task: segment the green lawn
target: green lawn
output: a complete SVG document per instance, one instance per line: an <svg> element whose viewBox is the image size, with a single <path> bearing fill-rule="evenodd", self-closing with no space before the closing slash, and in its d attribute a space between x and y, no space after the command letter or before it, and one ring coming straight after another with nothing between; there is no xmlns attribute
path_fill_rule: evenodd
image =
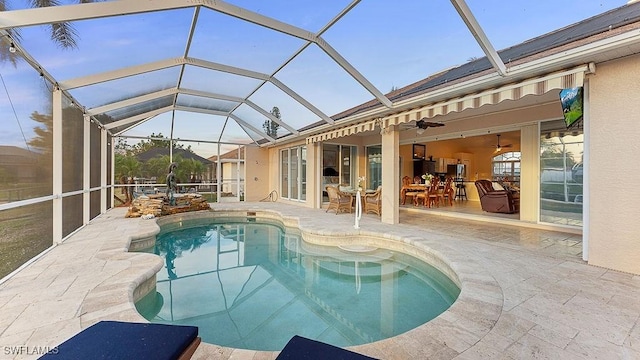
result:
<svg viewBox="0 0 640 360"><path fill-rule="evenodd" d="M51 205L50 201L45 203L32 205L17 209L5 210L0 212L0 278L4 277L27 261L52 245L52 226Z"/></svg>

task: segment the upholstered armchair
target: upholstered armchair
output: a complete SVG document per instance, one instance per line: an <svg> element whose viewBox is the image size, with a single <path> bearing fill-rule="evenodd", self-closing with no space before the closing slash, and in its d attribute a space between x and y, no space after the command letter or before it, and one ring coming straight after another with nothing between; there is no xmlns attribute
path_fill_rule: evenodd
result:
<svg viewBox="0 0 640 360"><path fill-rule="evenodd" d="M494 189L490 180L478 180L474 182L477 189L483 211L498 213L517 213L519 210L519 199L513 195L511 191L505 190L496 190Z"/></svg>

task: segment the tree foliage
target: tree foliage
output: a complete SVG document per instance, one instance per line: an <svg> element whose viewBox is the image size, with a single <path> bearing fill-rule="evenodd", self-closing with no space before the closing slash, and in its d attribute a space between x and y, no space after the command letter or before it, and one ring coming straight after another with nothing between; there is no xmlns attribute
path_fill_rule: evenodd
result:
<svg viewBox="0 0 640 360"><path fill-rule="evenodd" d="M263 128L266 134L273 138L277 138L277 133L280 126L277 122L273 121L270 119L266 119L264 123L263 124ZM271 111L270 113L276 118L280 120L281 119L281 115L280 111L278 107L274 106Z"/></svg>
<svg viewBox="0 0 640 360"><path fill-rule="evenodd" d="M142 140L136 144L130 145L123 141L117 140L115 147L116 147L115 172L116 176L139 177L151 179L155 178L157 183L163 183L168 171L171 162L176 163L177 166L174 172L179 183L189 182L193 176L200 177L207 171L207 167L202 163L194 159L185 159L179 154L173 155L173 162L169 155L161 155L154 157L141 164L137 159L138 154L157 148L169 149L170 140L166 138L160 133L156 134L151 134L148 139ZM181 149L193 153L191 146L185 147L179 143L174 149Z"/></svg>
<svg viewBox="0 0 640 360"><path fill-rule="evenodd" d="M78 47L77 43L79 36L78 32L72 24L68 22L59 22L45 25L48 29L50 35L50 39L59 47L63 49L74 49ZM23 0L22 2L33 8L44 8L61 5L59 0ZM15 52L10 52L8 46L0 46L0 61L9 61L15 65L17 61L19 54ZM12 42L18 42L22 38L19 29L6 29ZM11 3L5 0L0 0L0 11L7 11L12 10L7 5ZM86 3L101 2L105 0L77 0L77 3Z"/></svg>
<svg viewBox="0 0 640 360"><path fill-rule="evenodd" d="M546 145L543 141L542 151L540 156L541 164L541 168L546 169L556 168L559 169L566 168L570 168L577 163L574 159L574 154L570 151L563 152L562 147L556 144L547 143Z"/></svg>

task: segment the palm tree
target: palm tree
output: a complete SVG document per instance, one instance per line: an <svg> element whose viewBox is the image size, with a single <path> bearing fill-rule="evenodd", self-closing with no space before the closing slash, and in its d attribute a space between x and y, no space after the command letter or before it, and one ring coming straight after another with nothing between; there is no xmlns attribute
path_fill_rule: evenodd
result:
<svg viewBox="0 0 640 360"><path fill-rule="evenodd" d="M132 155L124 155L115 153L115 170L116 176L121 177L123 176L128 177L135 177L140 175L141 163Z"/></svg>
<svg viewBox="0 0 640 360"><path fill-rule="evenodd" d="M69 23L64 22L58 23L48 24L51 40L63 49L70 49L77 48L77 42L78 34L75 28ZM62 5L60 0L22 0L31 7L36 8L42 8ZM4 61L8 60L15 63L17 54L10 52L8 47L0 47L0 61ZM21 39L20 32L16 29L9 29L7 31L12 40L16 41ZM0 0L0 11L5 11L12 10L7 7L7 0ZM104 0L77 0L78 4L87 3L100 2Z"/></svg>

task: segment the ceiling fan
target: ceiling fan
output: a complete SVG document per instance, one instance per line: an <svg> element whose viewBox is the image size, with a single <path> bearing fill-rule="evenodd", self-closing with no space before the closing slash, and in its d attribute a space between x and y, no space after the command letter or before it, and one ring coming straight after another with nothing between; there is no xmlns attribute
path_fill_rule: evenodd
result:
<svg viewBox="0 0 640 360"><path fill-rule="evenodd" d="M510 148L514 145L512 144L507 144L501 145L500 142L500 134L496 134L497 138L497 144L492 146L495 147L495 151L498 152L502 150L504 148Z"/></svg>
<svg viewBox="0 0 640 360"><path fill-rule="evenodd" d="M427 128L432 127L440 127L445 125L444 123L427 121L427 118L422 118L424 119L417 120L415 126L416 129L417 127L417 133L420 134L424 133ZM406 126L405 129L412 129L415 127L411 126Z"/></svg>

